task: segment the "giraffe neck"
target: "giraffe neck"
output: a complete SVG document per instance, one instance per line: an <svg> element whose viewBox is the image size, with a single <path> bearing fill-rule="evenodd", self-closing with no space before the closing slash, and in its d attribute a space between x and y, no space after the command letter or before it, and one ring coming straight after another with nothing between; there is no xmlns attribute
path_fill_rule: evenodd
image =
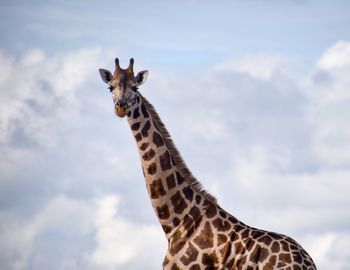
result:
<svg viewBox="0 0 350 270"><path fill-rule="evenodd" d="M216 199L203 190L200 185L190 172L183 161L171 139L169 134L153 107L141 94L137 93L136 102L135 106L128 114L128 122L136 141L141 161L142 168L146 183L147 190L153 207L165 233L169 237L177 226L183 223L184 218L192 211L199 212L194 207L205 200L212 203L216 203Z"/></svg>
<svg viewBox="0 0 350 270"><path fill-rule="evenodd" d="M163 269L224 269L278 269L316 269L311 257L293 240L286 236L249 227L218 206L214 198L203 190L200 185L187 168L159 117L150 103L138 93L136 93L136 103L128 114L128 122L137 143L146 184L152 205L168 239L168 251L163 263Z"/></svg>

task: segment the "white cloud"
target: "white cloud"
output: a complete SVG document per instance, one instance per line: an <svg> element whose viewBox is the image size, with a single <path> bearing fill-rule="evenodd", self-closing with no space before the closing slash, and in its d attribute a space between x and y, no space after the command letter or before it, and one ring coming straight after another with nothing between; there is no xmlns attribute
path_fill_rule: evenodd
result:
<svg viewBox="0 0 350 270"><path fill-rule="evenodd" d="M14 211L1 212L0 215L2 221L0 225L1 250L3 251L1 254L2 267L13 270L28 269L29 265L33 264L36 260L44 258L48 264L51 258L45 258L46 255L44 250L40 250L40 238L46 236L54 235L58 233L63 236L77 239L88 235L92 231L93 225L93 208L90 203L66 197L65 195L59 195L51 200L36 214L29 216L28 215L20 216ZM54 242L50 244L56 245Z"/></svg>
<svg viewBox="0 0 350 270"><path fill-rule="evenodd" d="M289 66L286 60L281 57L265 55L255 55L251 56L239 57L226 60L219 64L214 66L214 70L220 72L228 72L248 74L250 76L255 79L270 80L274 74L279 73L283 73L288 72Z"/></svg>
<svg viewBox="0 0 350 270"><path fill-rule="evenodd" d="M2 221L0 228L0 235L1 241L0 246L3 251L1 255L2 267L12 270L33 269L79 269L83 267L87 269L121 269L125 267L142 267L147 264L143 269L150 269L158 267L161 263L166 250L166 240L160 226L156 226L152 224L133 223L119 215L120 199L115 195L109 195L89 200L80 200L61 194L48 201L45 206L32 216L20 217L11 211L0 213L0 217ZM92 247L83 245L90 236L95 237L96 245L91 254L87 253ZM52 260L58 260L54 266ZM51 254L52 248L56 253ZM41 249L47 246L46 250ZM68 246L70 250L65 250Z"/></svg>
<svg viewBox="0 0 350 270"><path fill-rule="evenodd" d="M0 256L1 260L1 264L3 268L14 270L19 270L26 269L28 259L30 257L33 240L37 233L38 229L35 223L30 223L23 220L13 213L0 212L0 216L2 221L0 225L0 247L2 251Z"/></svg>
<svg viewBox="0 0 350 270"><path fill-rule="evenodd" d="M156 268L160 266L166 250L166 240L164 234L161 230L160 226L133 223L118 215L118 208L120 208L120 202L118 197L114 195L108 195L97 200L97 210L95 219L96 233L96 240L97 244L95 249L92 254L87 257L87 261L102 269L123 269L129 265L137 264L139 268L147 269L149 266L150 270L152 265Z"/></svg>
<svg viewBox="0 0 350 270"><path fill-rule="evenodd" d="M335 70L344 68L350 66L350 42L346 41L339 41L332 46L328 49L325 52L320 58L317 62L316 67L319 69L332 72Z"/></svg>
<svg viewBox="0 0 350 270"><path fill-rule="evenodd" d="M350 85L350 42L338 42L330 48L321 56L311 77L304 81L303 87L310 98L309 114L307 116L315 130L314 135L314 151L323 163L327 166L333 166L337 167L342 166L349 166L350 162L350 129L348 116L350 113L349 101L350 103L350 93L349 89Z"/></svg>
<svg viewBox="0 0 350 270"><path fill-rule="evenodd" d="M348 232L334 232L330 231L322 234L311 234L306 236L303 240L309 248L313 255L314 259L318 265L318 269L337 269L344 270L348 269L348 267L350 260L350 243L350 236Z"/></svg>
<svg viewBox="0 0 350 270"><path fill-rule="evenodd" d="M33 68L34 65L37 65L41 63L45 60L46 57L43 51L39 49L32 49L25 54L21 60L21 64L25 66L29 66L29 67Z"/></svg>
<svg viewBox="0 0 350 270"><path fill-rule="evenodd" d="M181 124L187 132L186 136L197 137L201 137L206 140L220 140L227 139L228 135L228 130L223 121L221 121L222 116L217 110L206 107L202 109L198 108L190 114L186 115Z"/></svg>
<svg viewBox="0 0 350 270"><path fill-rule="evenodd" d="M0 115L1 131L0 143L4 144L11 134L20 128L22 133L36 143L43 146L55 144L57 139L55 135L56 122L65 120L71 118L79 107L79 102L75 97L77 92L90 75L96 72L97 60L101 53L100 49L82 49L66 55L61 55L48 58L40 49L35 49L27 52L22 59L17 60L3 52L0 53L0 70L6 70L0 79L0 83L4 86L4 91L0 92L1 117Z"/></svg>

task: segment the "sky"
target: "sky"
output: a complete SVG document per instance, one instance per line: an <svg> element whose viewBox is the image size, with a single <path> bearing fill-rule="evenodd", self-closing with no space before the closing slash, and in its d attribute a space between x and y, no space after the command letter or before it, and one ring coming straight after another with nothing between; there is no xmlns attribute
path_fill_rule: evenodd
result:
<svg viewBox="0 0 350 270"><path fill-rule="evenodd" d="M216 196L221 206L243 222L252 226L289 235L295 239L311 254L319 269L346 270L350 262L350 103L350 1L285 0L211 1L207 0L133 1L33 1L0 0L0 268L11 270L33 269L60 270L160 269L167 247L167 242L151 206L146 190L136 146L126 120L114 116L112 99L98 72L99 68L114 70L114 57L119 57L122 66L127 66L130 57L135 57L135 71L149 69L149 78L140 90L156 108L191 171L210 193Z"/></svg>

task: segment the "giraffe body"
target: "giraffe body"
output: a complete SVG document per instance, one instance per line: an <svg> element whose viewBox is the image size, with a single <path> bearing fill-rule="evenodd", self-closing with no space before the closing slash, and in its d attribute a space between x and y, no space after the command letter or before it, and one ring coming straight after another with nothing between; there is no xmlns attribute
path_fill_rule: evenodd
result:
<svg viewBox="0 0 350 270"><path fill-rule="evenodd" d="M143 71L135 77L133 73L133 59L127 70L119 68L119 63L116 59L116 71L113 75L104 70L100 70L102 78L110 85L114 98L116 114L121 117L127 116L130 127L137 144L148 193L153 207L168 240L168 249L163 264L163 269L175 270L179 269L202 270L218 269L237 270L261 269L265 270L280 269L305 269L312 270L317 268L311 258L303 248L294 240L286 236L253 228L242 223L219 206L215 198L205 191L187 168L153 106L138 92L137 86L144 82L147 72Z"/></svg>

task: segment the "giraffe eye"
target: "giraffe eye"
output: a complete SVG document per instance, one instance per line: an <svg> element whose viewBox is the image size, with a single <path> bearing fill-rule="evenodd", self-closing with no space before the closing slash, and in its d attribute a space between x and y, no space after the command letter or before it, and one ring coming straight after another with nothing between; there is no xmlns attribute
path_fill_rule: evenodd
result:
<svg viewBox="0 0 350 270"><path fill-rule="evenodd" d="M136 86L131 87L132 90L136 92L138 89L139 88L135 85Z"/></svg>
<svg viewBox="0 0 350 270"><path fill-rule="evenodd" d="M112 92L114 88L112 87L114 86L110 86L107 88L111 91L109 92Z"/></svg>

